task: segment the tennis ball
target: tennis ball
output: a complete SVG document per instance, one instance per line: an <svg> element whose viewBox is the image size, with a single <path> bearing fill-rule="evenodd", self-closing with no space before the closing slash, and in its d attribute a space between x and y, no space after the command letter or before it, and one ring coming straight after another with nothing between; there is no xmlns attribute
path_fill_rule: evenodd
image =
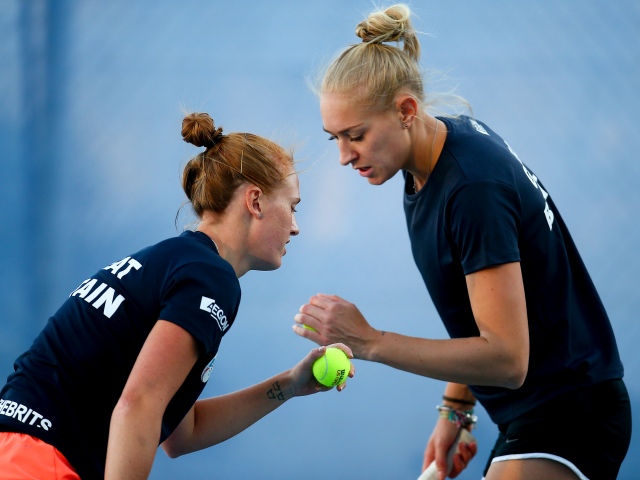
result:
<svg viewBox="0 0 640 480"><path fill-rule="evenodd" d="M321 384L328 387L333 387L341 384L345 382L350 371L350 361L346 354L341 349L334 347L328 347L323 356L315 360L312 368L313 374L317 381Z"/></svg>
<svg viewBox="0 0 640 480"><path fill-rule="evenodd" d="M304 328L313 332L317 332L318 331L314 328L310 326L302 324L303 328Z"/></svg>

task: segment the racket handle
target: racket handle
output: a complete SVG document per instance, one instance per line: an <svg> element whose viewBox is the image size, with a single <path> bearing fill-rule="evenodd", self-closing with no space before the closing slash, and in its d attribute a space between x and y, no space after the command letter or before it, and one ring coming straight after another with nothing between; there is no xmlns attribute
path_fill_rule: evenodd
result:
<svg viewBox="0 0 640 480"><path fill-rule="evenodd" d="M432 461L427 468L422 473L418 478L418 480L439 480L438 473L435 461Z"/></svg>
<svg viewBox="0 0 640 480"><path fill-rule="evenodd" d="M453 461L453 457L458 450L458 447L460 442L468 444L476 441L471 433L466 428L461 428L457 437L447 453L447 475L452 467ZM434 459L418 478L418 480L439 480L438 473L435 460Z"/></svg>

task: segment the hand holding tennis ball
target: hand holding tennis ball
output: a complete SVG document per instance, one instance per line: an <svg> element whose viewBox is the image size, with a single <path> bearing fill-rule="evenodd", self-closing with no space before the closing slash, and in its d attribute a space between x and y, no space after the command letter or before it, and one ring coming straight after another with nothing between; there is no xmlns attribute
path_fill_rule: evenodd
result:
<svg viewBox="0 0 640 480"><path fill-rule="evenodd" d="M296 365L285 373L282 384L277 386L287 398L304 396L324 392L335 389L339 392L346 388L348 378L352 378L355 374L355 365L350 362L349 358L353 358L352 350L347 345L340 343L335 343L327 346L321 346L313 349ZM334 367L336 372L330 372ZM335 358L339 359L337 364ZM324 362L326 368L322 367Z"/></svg>
<svg viewBox="0 0 640 480"><path fill-rule="evenodd" d="M351 363L345 352L339 348L335 347L327 347L323 356L315 360L312 368L313 374L317 381L322 385L330 388L341 385L347 380L351 369Z"/></svg>

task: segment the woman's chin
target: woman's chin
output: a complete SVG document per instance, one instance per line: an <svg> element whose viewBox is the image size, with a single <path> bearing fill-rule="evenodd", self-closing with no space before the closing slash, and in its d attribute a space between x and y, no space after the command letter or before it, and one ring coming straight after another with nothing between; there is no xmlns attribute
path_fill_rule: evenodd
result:
<svg viewBox="0 0 640 480"><path fill-rule="evenodd" d="M271 271L276 270L281 267L282 263L282 257L278 257L280 258L267 261L261 261L254 266L251 270L258 271Z"/></svg>

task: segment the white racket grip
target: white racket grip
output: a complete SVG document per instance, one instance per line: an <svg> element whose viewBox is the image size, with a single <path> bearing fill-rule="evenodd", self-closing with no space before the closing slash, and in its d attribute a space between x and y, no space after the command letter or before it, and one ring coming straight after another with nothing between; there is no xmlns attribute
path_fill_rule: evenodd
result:
<svg viewBox="0 0 640 480"><path fill-rule="evenodd" d="M447 454L447 474L451 470L453 462L453 457L458 450L458 446L460 442L468 444L476 441L473 435L465 428L461 428L457 438L450 448ZM436 464L434 459L416 480L439 480Z"/></svg>

